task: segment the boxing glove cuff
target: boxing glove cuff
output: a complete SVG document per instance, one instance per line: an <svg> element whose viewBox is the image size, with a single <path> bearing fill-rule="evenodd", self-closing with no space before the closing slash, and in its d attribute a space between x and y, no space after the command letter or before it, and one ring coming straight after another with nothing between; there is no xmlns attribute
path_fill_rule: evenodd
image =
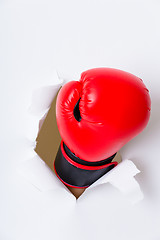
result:
<svg viewBox="0 0 160 240"><path fill-rule="evenodd" d="M69 148L65 145L63 141L62 141L58 150L56 158L54 162L54 166L55 172L59 179L66 185L71 187L80 188L85 188L89 186L113 168L119 163L116 162L112 162L112 161L116 155L116 153L110 157L104 160L96 162L88 162L83 160L79 158L71 152Z"/></svg>

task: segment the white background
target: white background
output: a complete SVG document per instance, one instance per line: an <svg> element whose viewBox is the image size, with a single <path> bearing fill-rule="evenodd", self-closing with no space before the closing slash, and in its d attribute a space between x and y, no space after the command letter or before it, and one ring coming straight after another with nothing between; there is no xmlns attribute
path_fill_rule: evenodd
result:
<svg viewBox="0 0 160 240"><path fill-rule="evenodd" d="M160 30L160 1L156 0L149 1L95 0L83 0L79 1L73 0L38 0L20 0L0 0L0 119L0 165L0 240L16 240L85 239L136 240L160 240L160 161L159 150L160 142ZM40 193L28 182L16 173L16 166L27 157L28 149L25 138L27 121L26 114L28 103L28 97L34 85L38 86L39 81L45 83L52 75L52 69L57 69L60 77L70 79L77 79L82 71L95 67L111 67L121 69L132 73L142 78L144 82L150 91L152 102L152 114L148 127L138 136L121 149L122 157L131 159L141 171L136 177L144 194L144 200L133 206L129 203L125 197L109 184L99 187L88 194L87 198L80 202L74 203L73 199L68 200L67 193L50 191L46 193Z"/></svg>

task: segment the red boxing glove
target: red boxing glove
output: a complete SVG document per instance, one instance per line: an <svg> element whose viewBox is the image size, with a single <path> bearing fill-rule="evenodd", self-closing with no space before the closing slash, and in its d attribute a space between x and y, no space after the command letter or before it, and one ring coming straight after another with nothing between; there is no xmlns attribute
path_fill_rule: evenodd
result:
<svg viewBox="0 0 160 240"><path fill-rule="evenodd" d="M62 87L57 97L56 110L56 114L59 131L63 141L57 155L55 162L55 170L60 179L67 185L77 187L86 187L90 185L100 177L116 165L116 163L111 163L117 151L138 134L145 128L149 120L151 103L149 93L141 79L129 73L120 70L108 68L98 68L82 72L80 81L73 81L69 82ZM66 163L72 166L68 168ZM90 178L92 181L85 180ZM90 176L94 174L94 178ZM80 182L78 178L82 178Z"/></svg>

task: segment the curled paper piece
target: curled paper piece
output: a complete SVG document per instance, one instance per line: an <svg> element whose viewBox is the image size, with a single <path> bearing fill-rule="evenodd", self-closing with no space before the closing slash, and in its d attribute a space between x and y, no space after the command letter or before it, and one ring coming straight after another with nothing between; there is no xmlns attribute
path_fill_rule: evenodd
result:
<svg viewBox="0 0 160 240"><path fill-rule="evenodd" d="M33 81L33 85L34 86L30 87L30 91L27 98L29 103L27 106L26 117L28 123L26 127L25 134L27 138L31 141L35 141L36 138L39 130L39 119L44 118L47 114L52 102L60 88L64 83L63 79L59 78L56 70L53 70L50 77L47 78L47 76L42 76L44 77L43 82L39 75L37 81Z"/></svg>
<svg viewBox="0 0 160 240"><path fill-rule="evenodd" d="M76 200L75 198L70 192L67 187L66 187L63 185L52 171L39 156L35 153L34 157L31 158L27 160L20 164L19 165L17 168L17 173L27 180L31 185L35 187L35 189L41 192L46 192L55 191L55 195L57 192L57 190L59 190L58 192L64 192L64 194L67 194L69 200L72 200L74 204Z"/></svg>
<svg viewBox="0 0 160 240"><path fill-rule="evenodd" d="M106 174L99 179L86 190L86 191L97 186L98 185L106 183L110 183L111 185L115 187L121 192L126 195L126 196L130 201L133 205L143 199L143 194L138 183L134 177L136 174L140 173L140 172L135 165L131 160L125 159L114 168Z"/></svg>
<svg viewBox="0 0 160 240"><path fill-rule="evenodd" d="M48 110L51 105L52 102L58 91L63 83L62 81L61 83L60 83L56 85L43 87L36 89L35 88L32 95L32 99L31 104L28 110L30 114L35 115L43 114Z"/></svg>
<svg viewBox="0 0 160 240"><path fill-rule="evenodd" d="M62 187L63 184L58 180L56 176L40 157L36 154L35 155L33 158L27 160L22 164L18 166L17 170L20 175L21 175L28 181L38 189L38 190L43 192L44 191L54 190L60 187Z"/></svg>
<svg viewBox="0 0 160 240"><path fill-rule="evenodd" d="M40 84L40 87L34 88L35 86L32 89L32 96L30 101L30 105L26 116L28 120L28 124L29 128L27 128L26 136L30 135L29 139L33 142L35 142L36 137L46 117L51 104L57 93L59 89L64 83L64 81L60 80L55 70L54 72L53 83L56 82L56 84L51 84L51 81L48 81L48 86L46 81L44 81L46 85ZM131 160L125 159L109 172L99 179L93 184L87 188L80 198L82 198L83 194L87 195L87 192L97 186L105 183L109 183L115 187L129 199L132 204L136 203L142 199L143 199L143 195L141 191L138 183L134 177L139 171ZM28 151L34 151L32 157L19 165L17 169L19 174L25 178L29 182L38 190L43 192L45 191L56 190L58 189L67 192L69 197L76 199L64 184L62 184L55 174L39 156L35 153L32 145L31 144ZM56 141L56 139L53 140Z"/></svg>

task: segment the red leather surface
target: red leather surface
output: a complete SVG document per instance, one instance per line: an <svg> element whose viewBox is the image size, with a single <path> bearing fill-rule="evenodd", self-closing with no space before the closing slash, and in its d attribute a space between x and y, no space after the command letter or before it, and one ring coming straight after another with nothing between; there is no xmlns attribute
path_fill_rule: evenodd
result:
<svg viewBox="0 0 160 240"><path fill-rule="evenodd" d="M56 112L57 122L61 137L65 143L76 156L87 161L99 161L111 156L129 141L141 132L147 125L150 115L151 102L148 90L141 79L129 73L120 70L108 68L98 68L82 72L80 81L73 81L69 82L62 87L57 97ZM79 123L75 118L73 112L75 105L80 98L79 108L81 117L81 121Z"/></svg>

